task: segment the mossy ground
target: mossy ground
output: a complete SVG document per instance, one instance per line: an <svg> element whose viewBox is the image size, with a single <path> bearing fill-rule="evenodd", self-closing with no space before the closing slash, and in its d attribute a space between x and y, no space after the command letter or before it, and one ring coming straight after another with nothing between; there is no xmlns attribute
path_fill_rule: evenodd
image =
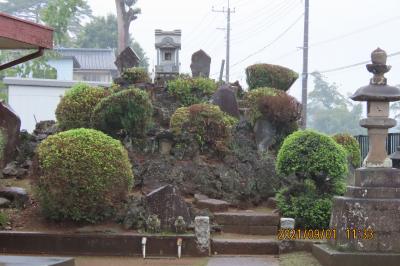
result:
<svg viewBox="0 0 400 266"><path fill-rule="evenodd" d="M291 253L280 255L279 260L279 266L321 266L321 265L317 260L317 259L313 257L311 253L305 252L295 252Z"/></svg>

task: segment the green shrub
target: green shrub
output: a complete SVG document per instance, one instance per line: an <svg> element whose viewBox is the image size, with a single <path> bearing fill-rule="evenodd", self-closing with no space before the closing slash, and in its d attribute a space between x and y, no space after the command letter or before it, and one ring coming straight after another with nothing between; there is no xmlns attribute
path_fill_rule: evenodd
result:
<svg viewBox="0 0 400 266"><path fill-rule="evenodd" d="M294 174L301 179L310 178L315 182L317 187L321 192L332 193L341 193L343 188L341 184L348 171L347 162L347 154L345 150L330 137L324 134L309 130L295 132L287 137L284 141L278 153L276 168L278 173L286 176Z"/></svg>
<svg viewBox="0 0 400 266"><path fill-rule="evenodd" d="M127 82L130 84L143 83L147 83L151 81L151 80L147 71L147 69L138 67L134 67L132 68L126 69L122 74L122 78Z"/></svg>
<svg viewBox="0 0 400 266"><path fill-rule="evenodd" d="M118 140L113 139L101 132L91 129L80 128L63 132L50 136L39 145L38 152L39 177L35 187L36 194L44 214L48 218L54 220L69 220L94 223L113 214L118 206L126 197L133 183L133 175L127 152Z"/></svg>
<svg viewBox="0 0 400 266"><path fill-rule="evenodd" d="M348 155L348 159L352 166L356 168L360 166L361 162L361 155L360 146L357 140L352 136L349 134L345 133L343 134L337 134L333 136L333 139L339 144L346 150Z"/></svg>
<svg viewBox="0 0 400 266"><path fill-rule="evenodd" d="M288 183L286 187L278 192L277 196L278 200L278 206L284 216L295 218L298 226L308 228L328 228L333 195L342 195L345 190L345 183L344 178L348 171L347 156L345 149L338 144L329 136L309 130L297 131L286 138L278 154L276 168L278 173L286 176L294 174L296 179L290 178L287 179Z"/></svg>
<svg viewBox="0 0 400 266"><path fill-rule="evenodd" d="M206 145L214 148L221 144L226 147L231 137L231 128L237 123L237 119L236 119L221 111L218 106L210 104L196 104L189 107L181 107L171 116L170 127L172 131L178 138L186 134L192 135L201 147Z"/></svg>
<svg viewBox="0 0 400 266"><path fill-rule="evenodd" d="M292 70L281 66L268 64L256 64L250 66L246 68L246 78L250 90L261 87L270 87L278 89L278 90L287 91L298 78L298 74Z"/></svg>
<svg viewBox="0 0 400 266"><path fill-rule="evenodd" d="M325 229L329 227L330 215L331 215L332 201L331 197L327 196L318 196L315 186L312 180L305 180L305 185L302 189L296 188L301 192L296 193L290 192L288 188L285 188L279 191L276 196L277 200L277 205L283 216L294 218L296 222L296 228L315 229Z"/></svg>
<svg viewBox="0 0 400 266"><path fill-rule="evenodd" d="M4 228L6 227L9 220L7 215L5 215L7 214L0 211L0 230L6 229Z"/></svg>
<svg viewBox="0 0 400 266"><path fill-rule="evenodd" d="M111 95L100 101L94 109L92 119L92 126L95 128L115 137L125 134L136 137L143 137L151 122L151 118L153 114L153 108L148 93L139 89L133 88L135 89L128 89Z"/></svg>
<svg viewBox="0 0 400 266"><path fill-rule="evenodd" d="M206 78L201 77L191 78L183 77L179 77L175 79L168 82L168 92L176 97L180 101L183 106L188 106L199 103L208 101L209 97L217 90L217 84L213 80Z"/></svg>
<svg viewBox="0 0 400 266"><path fill-rule="evenodd" d="M104 89L92 87L86 84L81 83L74 86L69 90L65 93L57 107L56 112L56 116L60 130L65 130L77 128L90 128L90 121L92 113L95 107L100 101L110 93Z"/></svg>

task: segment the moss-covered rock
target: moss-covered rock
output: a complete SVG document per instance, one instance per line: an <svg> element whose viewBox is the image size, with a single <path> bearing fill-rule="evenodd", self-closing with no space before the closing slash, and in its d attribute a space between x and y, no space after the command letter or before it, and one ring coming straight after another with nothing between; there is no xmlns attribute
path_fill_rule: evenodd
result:
<svg viewBox="0 0 400 266"><path fill-rule="evenodd" d="M89 128L90 126L91 116L94 109L97 104L105 97L110 93L104 89L89 86L88 84L81 83L76 85L66 92L59 103L55 112L59 128L62 130L67 130L77 128Z"/></svg>
<svg viewBox="0 0 400 266"><path fill-rule="evenodd" d="M101 100L94 109L92 117L92 126L95 128L115 137L123 135L128 135L132 137L143 137L150 124L153 113L153 108L148 93L140 89L132 88L111 95Z"/></svg>
<svg viewBox="0 0 400 266"><path fill-rule="evenodd" d="M257 88L264 87L270 87L278 89L278 90L287 91L298 78L298 74L292 70L278 65L264 64L256 64L250 66L246 68L246 73L247 81L250 90Z"/></svg>
<svg viewBox="0 0 400 266"><path fill-rule="evenodd" d="M68 220L90 222L95 222L112 215L127 195L133 183L133 174L126 150L118 141L98 131L90 129L74 129L50 136L38 146L39 177L36 184L36 194L44 214L47 218L55 220Z"/></svg>

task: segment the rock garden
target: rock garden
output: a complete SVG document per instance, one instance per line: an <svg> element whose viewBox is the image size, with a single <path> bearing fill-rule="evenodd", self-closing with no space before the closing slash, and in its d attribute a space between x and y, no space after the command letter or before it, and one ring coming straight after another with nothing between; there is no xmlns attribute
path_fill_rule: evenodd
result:
<svg viewBox="0 0 400 266"><path fill-rule="evenodd" d="M215 254L273 254L297 247L284 245L275 239L280 223L280 217L294 218L296 228L328 228L333 195L343 195L347 181L360 163L357 141L350 135L329 136L310 130L299 130L301 104L286 92L299 76L291 70L277 65L257 64L246 68L249 91L244 91L239 83L223 85L204 77L178 76L161 86L151 83L147 71L139 68L126 69L110 88L92 87L82 82L66 92L56 109L56 121L40 121L32 134L22 131L14 141L10 135L10 130L4 124L0 129L0 158L2 169L0 173L0 228L9 231L25 231L79 233L132 233L144 235L192 235L196 230L195 217L210 217L212 237L211 252ZM202 247L198 237L197 244L208 254L207 247Z"/></svg>

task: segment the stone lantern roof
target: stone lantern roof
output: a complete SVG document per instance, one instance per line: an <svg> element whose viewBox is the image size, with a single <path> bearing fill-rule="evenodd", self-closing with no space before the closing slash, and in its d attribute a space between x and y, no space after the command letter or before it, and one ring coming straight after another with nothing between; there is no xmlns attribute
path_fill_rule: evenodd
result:
<svg viewBox="0 0 400 266"><path fill-rule="evenodd" d="M378 48L372 52L371 56L372 64L369 64L366 66L368 71L374 74L373 78L371 78L369 85L362 87L355 92L350 98L355 101L380 101L385 102L400 101L400 90L399 88L387 85L387 80L383 75L391 70L391 66L386 65L387 55L385 51L379 48Z"/></svg>

